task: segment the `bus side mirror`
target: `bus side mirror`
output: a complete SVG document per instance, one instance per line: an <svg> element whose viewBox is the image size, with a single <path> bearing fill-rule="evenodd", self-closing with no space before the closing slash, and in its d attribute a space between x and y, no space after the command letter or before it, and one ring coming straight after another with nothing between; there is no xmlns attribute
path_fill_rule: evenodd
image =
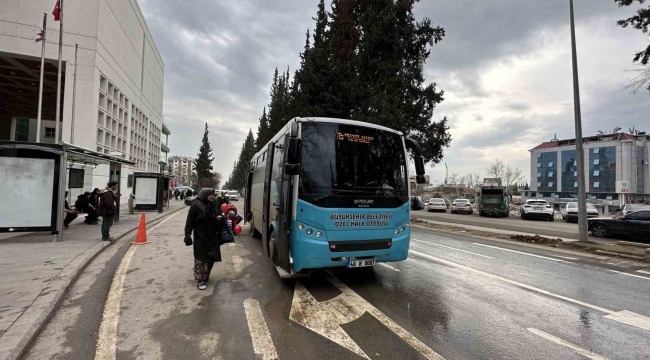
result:
<svg viewBox="0 0 650 360"><path fill-rule="evenodd" d="M300 164L296 164L286 163L284 167L284 173L287 175L299 175L300 168Z"/></svg>
<svg viewBox="0 0 650 360"><path fill-rule="evenodd" d="M291 138L290 137L288 141L287 156L287 161L285 161L289 164L298 164L300 161L300 153L301 139Z"/></svg>
<svg viewBox="0 0 650 360"><path fill-rule="evenodd" d="M425 171L425 167L423 157L421 156L415 155L414 158L415 165L416 171L416 182L419 184L426 184L427 182L425 176L424 177Z"/></svg>

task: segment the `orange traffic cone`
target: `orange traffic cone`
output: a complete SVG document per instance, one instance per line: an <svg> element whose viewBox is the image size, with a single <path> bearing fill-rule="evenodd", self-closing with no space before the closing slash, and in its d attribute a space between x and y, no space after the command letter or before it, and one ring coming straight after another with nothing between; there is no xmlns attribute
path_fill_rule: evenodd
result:
<svg viewBox="0 0 650 360"><path fill-rule="evenodd" d="M145 214L143 211L142 213L137 233L135 242L130 243L133 245L142 245L150 243L147 239L147 234L146 225Z"/></svg>

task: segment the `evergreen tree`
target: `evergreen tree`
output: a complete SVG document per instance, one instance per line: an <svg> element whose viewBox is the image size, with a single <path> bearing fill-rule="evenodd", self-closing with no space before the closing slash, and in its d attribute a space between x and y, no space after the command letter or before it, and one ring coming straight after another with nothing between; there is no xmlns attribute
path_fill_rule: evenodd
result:
<svg viewBox="0 0 650 360"><path fill-rule="evenodd" d="M241 191L244 188L248 172L250 168L250 162L256 151L255 148L255 143L252 131L250 130L242 146L239 158L233 170L233 172L229 181L229 188Z"/></svg>
<svg viewBox="0 0 650 360"><path fill-rule="evenodd" d="M443 100L444 92L437 89L435 83L425 84L420 64L430 56L430 47L442 40L445 34L445 29L433 26L428 17L417 23L413 14L413 7L418 0L332 0L331 12L325 11L325 2L320 0L315 19L316 25L311 44L308 31L304 50L301 54L301 64L292 82L288 72L281 74L275 70L270 93L271 99L267 112L263 113L258 130L257 150L263 146L294 116L314 117L319 116L352 119L373 123L399 130L420 143L425 160L436 164L442 159L444 149L451 141L446 118L432 122L434 108Z"/></svg>
<svg viewBox="0 0 650 360"><path fill-rule="evenodd" d="M198 188L207 187L215 187L216 175L212 173L213 167L212 163L214 159L213 154L209 140L209 134L207 122L206 123L202 142L196 162L197 186ZM219 178L220 180L220 174L216 173Z"/></svg>
<svg viewBox="0 0 650 360"><path fill-rule="evenodd" d="M633 94L637 92L643 87L647 85L646 89L650 94L650 44L644 49L634 52L633 62L641 65L642 68L633 70L639 73L631 81L627 88L632 90ZM635 15L628 18L617 21L617 24L622 27L631 27L641 31L645 36L650 36L650 5L646 8L642 8L638 9ZM633 5L636 2L643 4L646 0L613 0L621 7Z"/></svg>
<svg viewBox="0 0 650 360"><path fill-rule="evenodd" d="M257 139L255 143L255 147L258 151L265 146L268 141L272 138L269 127L269 123L267 114L266 107L265 107L262 115L259 120L259 124L258 128Z"/></svg>
<svg viewBox="0 0 650 360"><path fill-rule="evenodd" d="M196 162L196 171L199 182L202 179L210 178L213 167L212 163L214 159L213 154L209 140L209 134L207 122L206 121L204 133L202 140L202 144L199 151Z"/></svg>

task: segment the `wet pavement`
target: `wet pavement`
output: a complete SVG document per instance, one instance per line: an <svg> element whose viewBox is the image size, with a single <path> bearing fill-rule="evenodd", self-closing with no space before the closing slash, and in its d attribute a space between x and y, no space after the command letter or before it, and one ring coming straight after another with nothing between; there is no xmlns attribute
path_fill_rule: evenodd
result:
<svg viewBox="0 0 650 360"><path fill-rule="evenodd" d="M148 233L151 244L131 250L126 240L100 255L82 275L25 358L88 359L100 352L104 358L131 359L426 359L585 359L650 359L650 273L616 269L604 260L583 256L414 228L409 260L363 269L334 269L314 272L309 278L281 280L262 251L261 240L239 235L236 245L222 247L223 262L216 264L206 291L197 291L192 272L192 250L183 244L184 211ZM124 280L118 297L115 291L116 278ZM106 315L109 308L119 309L116 319ZM112 333L108 331L111 318L117 325ZM100 333L110 335L97 343Z"/></svg>

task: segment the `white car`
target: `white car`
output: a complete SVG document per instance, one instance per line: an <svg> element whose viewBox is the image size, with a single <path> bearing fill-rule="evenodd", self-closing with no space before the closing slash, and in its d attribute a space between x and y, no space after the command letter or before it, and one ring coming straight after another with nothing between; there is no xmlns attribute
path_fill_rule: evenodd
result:
<svg viewBox="0 0 650 360"><path fill-rule="evenodd" d="M230 202L231 201L238 201L239 197L239 192L237 191L231 191L233 190L227 192L227 194Z"/></svg>
<svg viewBox="0 0 650 360"><path fill-rule="evenodd" d="M450 212L453 214L461 212L464 213L473 214L473 209L471 204L469 200L467 199L457 199L452 202L450 209Z"/></svg>
<svg viewBox="0 0 650 360"><path fill-rule="evenodd" d="M447 206L445 200L440 198L433 198L431 199L430 199L426 206L428 212L430 212L437 211L446 212L447 208Z"/></svg>
<svg viewBox="0 0 650 360"><path fill-rule="evenodd" d="M561 208L562 219L568 222L578 221L578 202L570 202ZM587 218L595 218L600 216L599 212L593 204L587 202Z"/></svg>
<svg viewBox="0 0 650 360"><path fill-rule="evenodd" d="M528 199L525 203L521 208L521 218L525 220L525 219L538 218L548 219L550 221L554 221L554 210L552 206L546 200L540 199Z"/></svg>

